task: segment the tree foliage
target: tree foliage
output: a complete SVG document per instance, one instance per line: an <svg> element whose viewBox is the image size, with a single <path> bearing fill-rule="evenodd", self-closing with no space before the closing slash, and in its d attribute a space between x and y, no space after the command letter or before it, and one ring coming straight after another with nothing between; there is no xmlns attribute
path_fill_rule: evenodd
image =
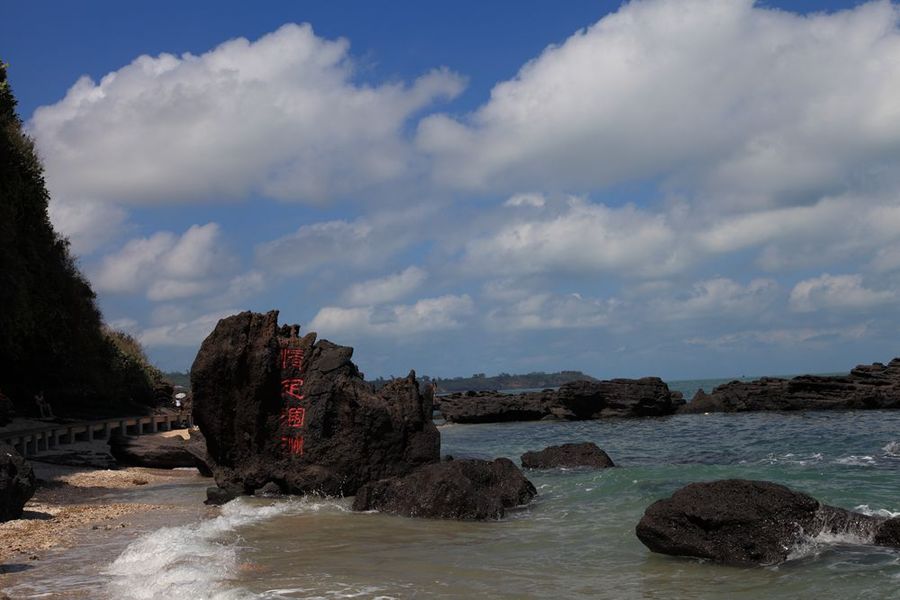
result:
<svg viewBox="0 0 900 600"><path fill-rule="evenodd" d="M148 404L154 401L154 380L116 342L115 337L104 332L92 289L79 271L69 250L69 242L54 231L48 216L49 195L45 185L43 170L32 141L25 133L16 111L16 102L7 79L6 65L0 65L0 389L14 401L18 414L34 413L33 396L42 391L58 414L85 415L110 414L134 411L134 403Z"/></svg>

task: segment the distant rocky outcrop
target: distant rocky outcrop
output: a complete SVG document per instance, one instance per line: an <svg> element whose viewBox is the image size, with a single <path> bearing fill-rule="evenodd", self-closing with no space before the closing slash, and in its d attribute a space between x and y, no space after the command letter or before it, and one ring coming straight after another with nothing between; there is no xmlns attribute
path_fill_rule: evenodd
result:
<svg viewBox="0 0 900 600"><path fill-rule="evenodd" d="M33 495L36 488L36 479L31 466L13 447L0 443L0 522L18 518L22 516L24 505Z"/></svg>
<svg viewBox="0 0 900 600"><path fill-rule="evenodd" d="M767 377L748 382L734 381L718 386L708 394L699 389L691 402L678 409L680 413L774 411L849 409L887 409L900 408L900 358L895 358L888 364L877 363L857 366L848 375L834 376L803 375L791 379L771 378Z"/></svg>
<svg viewBox="0 0 900 600"><path fill-rule="evenodd" d="M424 466L403 477L386 479L366 484L358 490L353 506L354 510L377 510L388 513L412 517L470 520L498 519L504 516L507 510L529 503L536 495L536 489L513 462L504 457L491 461L476 459L449 460Z"/></svg>
<svg viewBox="0 0 900 600"><path fill-rule="evenodd" d="M565 384L556 390L519 394L505 394L497 392L470 392L444 396L439 399L439 409L447 421L461 423L475 423L540 420L545 419L580 420L619 417L659 416L673 414L684 401L680 393L671 391L663 381L655 376L638 379L618 379L599 381L578 381Z"/></svg>
<svg viewBox="0 0 900 600"><path fill-rule="evenodd" d="M648 507L636 528L637 537L652 551L665 554L707 559L721 563L741 565L770 565L785 561L798 545L822 533L845 535L883 545L897 546L897 519L888 520L821 504L811 496L771 482L732 479L719 481L690 484L678 490L669 498L660 500Z"/></svg>
<svg viewBox="0 0 900 600"><path fill-rule="evenodd" d="M548 447L540 451L530 451L523 454L521 460L523 468L532 469L544 469L562 467L587 467L601 469L616 466L608 454L591 441L582 443L572 443Z"/></svg>
<svg viewBox="0 0 900 600"><path fill-rule="evenodd" d="M299 339L297 326L279 328L276 310L265 314L246 312L222 319L203 343L191 369L194 420L205 437L209 461L215 478L224 493L213 492L211 500L238 494L250 494L272 482L283 493L296 494L312 492L331 495L354 495L360 486L375 480L406 475L416 467L439 460L440 436L431 420L432 406L431 395L420 393L414 373L391 382L375 394L351 360L353 349L322 340L317 342L314 332Z"/></svg>

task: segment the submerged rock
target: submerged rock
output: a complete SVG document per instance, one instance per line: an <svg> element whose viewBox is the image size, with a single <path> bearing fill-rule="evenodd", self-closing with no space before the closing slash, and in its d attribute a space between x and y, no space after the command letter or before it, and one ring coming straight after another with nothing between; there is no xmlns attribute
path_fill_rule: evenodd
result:
<svg viewBox="0 0 900 600"><path fill-rule="evenodd" d="M0 443L0 522L18 518L22 516L24 505L33 495L36 488L36 479L31 466L13 447Z"/></svg>
<svg viewBox="0 0 900 600"><path fill-rule="evenodd" d="M803 375L790 379L772 378L768 377L748 382L734 381L718 386L709 395L700 389L690 403L678 408L681 413L775 411L849 409L887 409L900 408L900 358L895 358L887 365L880 363L856 366L848 375L836 376Z"/></svg>
<svg viewBox="0 0 900 600"><path fill-rule="evenodd" d="M202 345L192 367L193 417L206 439L209 461L217 484L232 494L251 494L271 481L287 494L314 492L331 495L353 495L362 484L379 479L405 475L416 467L439 460L440 436L431 420L432 400L429 394L421 394L413 372L407 377L389 382L376 395L351 360L353 349L322 340L317 342L314 332L299 339L296 327L279 327L277 310L265 314L246 312L221 320Z"/></svg>
<svg viewBox="0 0 900 600"><path fill-rule="evenodd" d="M543 469L561 467L588 467L601 469L615 466L608 454L591 441L582 443L572 443L548 447L540 451L530 451L523 454L521 460L523 468L536 469Z"/></svg>
<svg viewBox="0 0 900 600"><path fill-rule="evenodd" d="M672 392L660 378L647 377L640 379L617 379L602 381L577 381L568 383L555 390L518 394L505 394L497 392L486 392L448 395L440 398L440 410L447 421L461 423L476 423L551 419L580 420L619 417L659 416L673 414L683 402L680 392Z"/></svg>
<svg viewBox="0 0 900 600"><path fill-rule="evenodd" d="M892 546L881 532L886 520L821 504L811 496L771 482L733 479L690 484L678 490L669 498L660 500L648 507L636 528L637 537L651 550L659 553L707 559L721 563L744 565L768 565L783 562L801 543L824 533L835 535L849 534L857 538Z"/></svg>
<svg viewBox="0 0 900 600"><path fill-rule="evenodd" d="M386 479L370 483L359 489L353 504L353 510L374 510L406 516L417 517L468 520L498 519L504 516L507 510L527 504L536 496L536 489L513 462L503 457L492 461L477 459L450 460L421 467L405 477Z"/></svg>

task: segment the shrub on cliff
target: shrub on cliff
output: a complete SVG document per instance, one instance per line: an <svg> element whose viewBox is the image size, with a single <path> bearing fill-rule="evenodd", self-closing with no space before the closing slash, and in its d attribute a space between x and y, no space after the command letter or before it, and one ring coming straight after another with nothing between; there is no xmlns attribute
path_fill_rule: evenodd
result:
<svg viewBox="0 0 900 600"><path fill-rule="evenodd" d="M49 195L45 185L43 169L31 139L24 133L21 120L16 113L16 101L7 80L6 65L0 65L0 388L16 405L17 413L25 415L37 412L33 396L42 391L57 414L90 415L131 411L135 408L122 405L130 397L139 400L140 386L132 394L121 364L120 351L103 332L93 290L79 271L70 252L68 241L54 231L48 216Z"/></svg>

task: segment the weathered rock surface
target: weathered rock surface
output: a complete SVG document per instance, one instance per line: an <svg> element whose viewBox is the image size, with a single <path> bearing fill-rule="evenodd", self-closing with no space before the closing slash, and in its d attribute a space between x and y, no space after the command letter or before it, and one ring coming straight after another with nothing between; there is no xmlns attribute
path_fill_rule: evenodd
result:
<svg viewBox="0 0 900 600"><path fill-rule="evenodd" d="M734 381L717 387L709 394L699 390L692 401L678 409L682 413L770 411L819 410L842 409L891 409L900 408L900 358L895 358L887 365L880 363L856 366L847 376L825 376L803 375L791 379L765 378L748 382Z"/></svg>
<svg viewBox="0 0 900 600"><path fill-rule="evenodd" d="M15 407L11 400L4 394L0 390L0 426L5 426L10 422L15 414Z"/></svg>
<svg viewBox="0 0 900 600"><path fill-rule="evenodd" d="M0 443L0 522L16 519L21 517L24 505L34 494L36 487L36 479L30 464L10 446Z"/></svg>
<svg viewBox="0 0 900 600"><path fill-rule="evenodd" d="M461 423L474 423L539 420L544 419L579 420L619 417L659 416L673 414L683 402L680 392L672 392L660 378L647 377L640 379L617 379L601 381L576 381L565 384L558 389L520 394L504 394L496 392L487 392L456 394L441 397L439 401L440 410L447 421Z"/></svg>
<svg viewBox="0 0 900 600"><path fill-rule="evenodd" d="M298 339L295 328L278 326L276 310L265 314L246 312L221 320L202 345L192 367L193 417L206 439L208 457L217 484L233 494L249 494L271 482L284 493L354 494L362 484L380 479L405 475L416 467L439 460L440 436L431 420L432 400L429 394L420 394L414 372L404 379L394 380L375 394L351 360L353 350L324 340L317 342L314 332Z"/></svg>
<svg viewBox="0 0 900 600"><path fill-rule="evenodd" d="M202 442L196 441L191 444L180 436L166 437L158 435L129 436L121 435L112 435L109 441L110 451L118 463L123 465L165 469L197 467L201 472L209 473L209 469L202 458L202 450L198 445Z"/></svg>
<svg viewBox="0 0 900 600"><path fill-rule="evenodd" d="M536 469L544 469L560 467L588 467L601 469L615 466L608 454L591 441L582 443L572 443L548 447L540 451L530 451L523 454L521 460L523 468Z"/></svg>
<svg viewBox="0 0 900 600"><path fill-rule="evenodd" d="M358 490L353 506L353 510L374 510L411 517L469 520L497 519L503 517L508 509L524 505L531 501L536 494L536 489L513 462L503 457L492 461L477 459L449 460L424 466L404 477L381 480L367 484Z"/></svg>
<svg viewBox="0 0 900 600"><path fill-rule="evenodd" d="M869 516L822 504L810 496L770 482L734 479L690 484L678 490L669 498L660 500L648 507L636 528L637 537L652 551L665 554L702 558L726 564L764 565L782 563L799 544L824 532L836 535L846 534L886 545L892 545L892 529L885 527L887 519Z"/></svg>

